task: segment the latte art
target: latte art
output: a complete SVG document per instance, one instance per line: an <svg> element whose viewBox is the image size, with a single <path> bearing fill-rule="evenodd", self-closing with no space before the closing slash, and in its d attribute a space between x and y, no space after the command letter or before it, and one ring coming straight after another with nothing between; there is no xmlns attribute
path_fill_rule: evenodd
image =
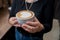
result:
<svg viewBox="0 0 60 40"><path fill-rule="evenodd" d="M20 16L18 17L23 18L29 18L33 15L31 13L27 12L23 12L19 13Z"/></svg>

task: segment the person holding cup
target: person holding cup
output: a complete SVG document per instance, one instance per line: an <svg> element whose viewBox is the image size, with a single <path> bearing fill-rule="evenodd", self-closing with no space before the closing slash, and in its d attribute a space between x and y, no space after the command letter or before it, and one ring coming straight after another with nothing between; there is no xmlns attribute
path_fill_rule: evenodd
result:
<svg viewBox="0 0 60 40"><path fill-rule="evenodd" d="M43 34L49 32L51 29L52 28L52 20L53 20L53 0L13 0L12 8L10 13L9 22L12 25L12 28L14 26L15 27L15 38L16 38L16 40L43 40ZM28 15L32 16L29 14L28 13L32 13L33 12L34 13L34 16L30 18L26 19L27 17L29 17ZM18 16L16 16L17 14L19 15L19 17ZM25 19L22 21L22 19ZM25 15L23 16L23 15ZM34 19L32 20L32 19ZM19 13L19 14L18 13ZM21 15L22 15L22 16ZM27 21L26 21L27 20ZM12 40L12 39L11 40Z"/></svg>

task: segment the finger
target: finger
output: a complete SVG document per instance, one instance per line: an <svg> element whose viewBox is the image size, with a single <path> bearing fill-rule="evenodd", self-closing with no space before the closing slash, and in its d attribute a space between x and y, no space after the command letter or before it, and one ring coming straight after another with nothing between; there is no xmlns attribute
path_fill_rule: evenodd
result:
<svg viewBox="0 0 60 40"><path fill-rule="evenodd" d="M25 31L30 32L32 31L24 24L23 23L22 27Z"/></svg>
<svg viewBox="0 0 60 40"><path fill-rule="evenodd" d="M29 21L25 23L32 26L36 26L40 23L38 22L33 22Z"/></svg>
<svg viewBox="0 0 60 40"><path fill-rule="evenodd" d="M35 21L39 21L38 20L35 16L35 19L34 17Z"/></svg>
<svg viewBox="0 0 60 40"><path fill-rule="evenodd" d="M28 26L29 25L24 24L26 25L25 27L26 29L26 26L28 27L27 30L28 28L27 32L28 31L31 33L35 33L37 31L37 27Z"/></svg>
<svg viewBox="0 0 60 40"><path fill-rule="evenodd" d="M14 24L19 23L17 22L19 21L15 20L11 22Z"/></svg>
<svg viewBox="0 0 60 40"><path fill-rule="evenodd" d="M33 27L25 24L22 26L23 29L31 33L36 33L37 31L37 27Z"/></svg>
<svg viewBox="0 0 60 40"><path fill-rule="evenodd" d="M13 25L18 21L16 20L12 21L11 19L9 22L12 26Z"/></svg>
<svg viewBox="0 0 60 40"><path fill-rule="evenodd" d="M35 26L30 26L26 24L23 24L24 27L31 30L34 29L34 30L38 28L38 26L34 27Z"/></svg>
<svg viewBox="0 0 60 40"><path fill-rule="evenodd" d="M35 22L39 22L41 25L41 23L36 17L34 18Z"/></svg>
<svg viewBox="0 0 60 40"><path fill-rule="evenodd" d="M13 18L10 18L9 22L10 24L14 24L16 21L17 23L17 21L16 17L11 17Z"/></svg>
<svg viewBox="0 0 60 40"><path fill-rule="evenodd" d="M32 28L33 27L26 24L23 24L22 27L26 27L24 28L31 30Z"/></svg>
<svg viewBox="0 0 60 40"><path fill-rule="evenodd" d="M16 27L20 27L20 24L15 24L14 26Z"/></svg>
<svg viewBox="0 0 60 40"><path fill-rule="evenodd" d="M31 32L35 30L33 30L35 27L30 26L26 24L23 24L22 27L24 27L27 31Z"/></svg>

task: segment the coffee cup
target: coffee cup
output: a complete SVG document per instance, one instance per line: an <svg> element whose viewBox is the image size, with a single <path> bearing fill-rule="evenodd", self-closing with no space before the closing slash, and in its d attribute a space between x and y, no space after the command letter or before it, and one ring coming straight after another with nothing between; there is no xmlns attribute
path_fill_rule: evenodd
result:
<svg viewBox="0 0 60 40"><path fill-rule="evenodd" d="M26 10L22 10L24 11L20 11L16 13L16 16L18 23L23 24L27 22L28 21L33 21L35 16L34 12Z"/></svg>

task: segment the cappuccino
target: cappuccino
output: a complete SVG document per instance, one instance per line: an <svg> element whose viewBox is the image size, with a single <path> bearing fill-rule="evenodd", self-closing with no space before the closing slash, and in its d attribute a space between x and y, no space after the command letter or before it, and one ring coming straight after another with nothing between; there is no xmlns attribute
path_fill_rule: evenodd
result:
<svg viewBox="0 0 60 40"><path fill-rule="evenodd" d="M27 22L25 21L32 21L35 15L34 16L34 12L25 10L21 11L19 11L16 15L16 17L19 23L22 24Z"/></svg>

